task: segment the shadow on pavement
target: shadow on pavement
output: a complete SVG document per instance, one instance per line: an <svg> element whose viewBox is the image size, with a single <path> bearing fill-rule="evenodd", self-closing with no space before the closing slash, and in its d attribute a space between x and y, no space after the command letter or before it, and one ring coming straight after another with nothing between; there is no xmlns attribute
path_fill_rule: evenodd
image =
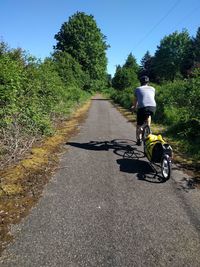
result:
<svg viewBox="0 0 200 267"><path fill-rule="evenodd" d="M130 158L125 158L121 159L118 159L117 162L120 166L120 171L130 173L137 174L137 175L138 180L147 181L145 182L154 183L162 183L164 182L161 175L156 171L156 169L151 166L147 161Z"/></svg>
<svg viewBox="0 0 200 267"><path fill-rule="evenodd" d="M68 145L79 148L87 150L100 151L107 151L112 150L117 155L123 158L116 160L120 167L120 171L124 172L137 174L138 181L140 180L152 183L163 183L162 177L154 167L147 161L141 160L145 157L144 153L136 148L136 142L132 140L128 139L116 139L109 141L92 141L84 143L72 142L67 142L66 145Z"/></svg>
<svg viewBox="0 0 200 267"><path fill-rule="evenodd" d="M114 153L121 156L122 155L123 157L124 152L125 152L131 148L131 150L137 150L137 149L133 147L137 144L133 140L127 139L113 139L115 140L107 141L91 141L86 143L68 142L65 144L72 146L83 149L89 150L100 151L102 150L107 151L111 149L115 152ZM140 153L140 156L138 154L138 158L141 157L144 157L143 153L140 151L137 152Z"/></svg>

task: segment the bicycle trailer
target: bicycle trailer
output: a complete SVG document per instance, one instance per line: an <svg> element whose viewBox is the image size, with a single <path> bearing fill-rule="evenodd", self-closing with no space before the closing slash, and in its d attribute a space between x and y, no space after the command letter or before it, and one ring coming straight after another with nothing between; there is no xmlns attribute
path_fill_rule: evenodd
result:
<svg viewBox="0 0 200 267"><path fill-rule="evenodd" d="M149 161L153 162L154 163L160 163L162 159L163 155L168 155L171 159L172 157L172 149L170 145L163 139L161 135L159 135L149 134L145 140L144 145L144 152Z"/></svg>

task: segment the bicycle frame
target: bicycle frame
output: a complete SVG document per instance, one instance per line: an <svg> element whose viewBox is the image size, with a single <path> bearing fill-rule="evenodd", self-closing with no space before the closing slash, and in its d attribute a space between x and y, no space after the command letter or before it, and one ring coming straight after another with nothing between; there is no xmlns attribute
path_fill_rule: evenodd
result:
<svg viewBox="0 0 200 267"><path fill-rule="evenodd" d="M151 116L148 112L146 115L145 122L140 126L138 126L138 136L142 135L142 138L141 138L144 143L145 138L151 133L150 124L151 120Z"/></svg>

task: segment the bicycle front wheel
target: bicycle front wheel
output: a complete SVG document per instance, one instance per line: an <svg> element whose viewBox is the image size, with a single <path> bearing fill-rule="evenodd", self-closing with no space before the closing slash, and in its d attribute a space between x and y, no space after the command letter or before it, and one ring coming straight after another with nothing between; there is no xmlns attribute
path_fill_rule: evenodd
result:
<svg viewBox="0 0 200 267"><path fill-rule="evenodd" d="M169 179L171 175L171 160L169 156L168 155L164 155L161 160L161 172L163 177L165 181Z"/></svg>

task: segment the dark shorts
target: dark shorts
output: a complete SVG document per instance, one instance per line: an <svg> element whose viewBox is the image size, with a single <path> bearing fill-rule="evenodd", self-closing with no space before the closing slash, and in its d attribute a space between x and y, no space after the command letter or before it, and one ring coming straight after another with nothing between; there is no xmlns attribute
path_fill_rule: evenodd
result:
<svg viewBox="0 0 200 267"><path fill-rule="evenodd" d="M141 108L140 107L137 111L137 126L138 124L140 126L144 124L146 120L149 115L151 116L155 113L156 109L156 107L148 106L147 107Z"/></svg>

